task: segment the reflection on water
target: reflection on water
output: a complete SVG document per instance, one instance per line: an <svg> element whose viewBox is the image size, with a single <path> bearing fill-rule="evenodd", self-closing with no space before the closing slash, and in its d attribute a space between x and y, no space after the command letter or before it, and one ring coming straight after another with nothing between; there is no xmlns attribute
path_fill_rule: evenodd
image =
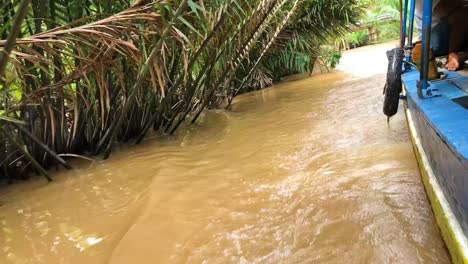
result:
<svg viewBox="0 0 468 264"><path fill-rule="evenodd" d="M0 263L394 263L450 263L423 189L407 134L404 117L401 113L387 126L386 119L381 113L381 87L384 80L386 45L370 50L379 56L357 56L366 51L360 50L346 54L340 72L299 81L282 83L275 88L242 96L237 99L231 112L216 111L207 113L201 124L173 138L148 140L143 146L127 147L108 161L81 165L82 169L56 176L57 181L49 185L39 180L14 186L4 190L0 197L0 259ZM374 63L373 74L366 77L357 65ZM376 61L354 61L358 57Z"/></svg>

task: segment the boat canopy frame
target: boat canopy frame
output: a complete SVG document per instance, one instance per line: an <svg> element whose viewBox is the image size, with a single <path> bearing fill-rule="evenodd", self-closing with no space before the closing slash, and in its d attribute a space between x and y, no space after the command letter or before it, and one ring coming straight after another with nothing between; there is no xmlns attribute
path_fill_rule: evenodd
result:
<svg viewBox="0 0 468 264"><path fill-rule="evenodd" d="M420 77L417 85L419 97L426 98L436 96L434 92L436 91L430 88L429 75L430 50L431 46L431 34L433 10L433 0L423 0L423 10L422 33L422 56L420 73ZM409 70L412 55L414 23L415 18L416 0L404 0L402 25L401 30L402 30L401 47L405 49L405 65L405 69ZM408 36L408 42L406 46L406 39ZM409 13L409 23L408 20L408 11Z"/></svg>

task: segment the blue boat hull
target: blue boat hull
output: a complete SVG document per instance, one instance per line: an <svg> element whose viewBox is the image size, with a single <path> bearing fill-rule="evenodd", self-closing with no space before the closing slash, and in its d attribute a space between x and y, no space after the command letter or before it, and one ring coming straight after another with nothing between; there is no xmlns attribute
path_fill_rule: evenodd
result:
<svg viewBox="0 0 468 264"><path fill-rule="evenodd" d="M456 102L468 95L466 91L453 83L468 83L468 78L451 73L447 80L433 83L431 87L439 90L442 96L422 99L417 95L416 81L420 75L415 69L403 75L404 88L407 98L405 109L412 139L424 184L436 218L454 263L468 263L468 244L466 238L468 234L468 163L467 159L468 149L468 110Z"/></svg>

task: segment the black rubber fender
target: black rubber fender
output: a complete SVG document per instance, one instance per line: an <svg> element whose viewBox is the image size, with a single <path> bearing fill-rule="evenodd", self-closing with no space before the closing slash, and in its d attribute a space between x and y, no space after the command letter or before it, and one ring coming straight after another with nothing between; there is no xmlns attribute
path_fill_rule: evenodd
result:
<svg viewBox="0 0 468 264"><path fill-rule="evenodd" d="M383 108L383 112L387 117L391 117L397 114L399 105L400 95L402 91L402 81L401 76L403 71L402 67L404 55L404 52L402 48L394 48L394 49L387 51L388 67L385 87L383 92L384 96Z"/></svg>

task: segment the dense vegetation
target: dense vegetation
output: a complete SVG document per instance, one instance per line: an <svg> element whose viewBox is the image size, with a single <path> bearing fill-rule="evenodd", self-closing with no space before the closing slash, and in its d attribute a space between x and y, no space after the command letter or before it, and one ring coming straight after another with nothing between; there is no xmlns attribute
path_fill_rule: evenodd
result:
<svg viewBox="0 0 468 264"><path fill-rule="evenodd" d="M44 169L61 164L68 167L64 158L82 155L98 155L108 158L115 143L133 141L138 144L150 132L172 134L182 124L196 121L204 109L229 105L237 94L271 85L272 81L289 74L310 71L323 43L345 32L348 26L356 22L361 11L361 3L356 0L188 0L157 1L142 0L5 0L0 3L2 25L0 29L0 139L0 179L24 179L32 172L49 177Z"/></svg>
<svg viewBox="0 0 468 264"><path fill-rule="evenodd" d="M344 39L350 48L354 48L371 44L369 38L369 33L367 27L373 27L380 37L374 42L382 42L399 39L400 35L400 0L384 0L376 1L364 0L367 7L359 23L366 26L360 30L356 30L345 35Z"/></svg>

